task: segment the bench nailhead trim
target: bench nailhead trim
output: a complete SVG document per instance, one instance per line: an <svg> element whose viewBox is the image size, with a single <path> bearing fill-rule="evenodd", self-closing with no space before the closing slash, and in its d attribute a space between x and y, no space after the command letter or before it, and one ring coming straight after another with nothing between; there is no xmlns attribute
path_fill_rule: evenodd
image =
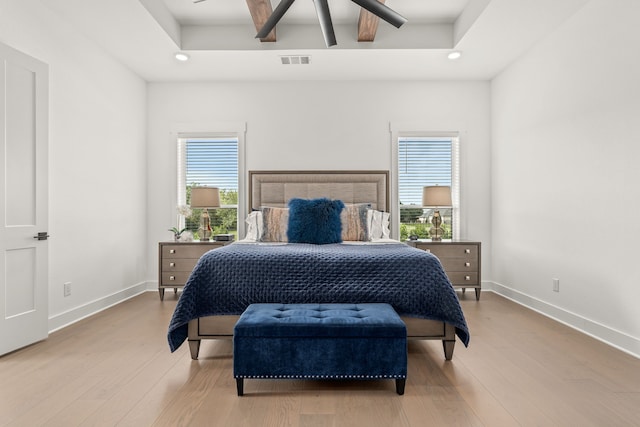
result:
<svg viewBox="0 0 640 427"><path fill-rule="evenodd" d="M254 375L256 376L248 375L239 375L234 378L261 379L279 379L277 378L286 379L402 379L406 378L406 375Z"/></svg>

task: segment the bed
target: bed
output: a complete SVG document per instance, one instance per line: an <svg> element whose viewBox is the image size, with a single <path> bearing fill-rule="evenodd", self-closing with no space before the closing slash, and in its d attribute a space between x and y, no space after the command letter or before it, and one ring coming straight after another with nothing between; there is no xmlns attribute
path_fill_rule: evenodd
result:
<svg viewBox="0 0 640 427"><path fill-rule="evenodd" d="M446 360L452 360L456 336L467 346L469 341L469 331L455 292L436 256L383 237L373 242L352 242L321 244L243 241L209 252L200 259L183 290L169 326L168 337L170 347L173 352L187 339L192 359L198 359L201 339L232 339L234 326L241 312L251 303L268 302L297 303L345 303L386 302L394 306L406 324L408 339L441 340ZM249 175L249 208L257 211L264 207L285 208L291 199L315 199L323 197L353 206L367 205L372 212L389 211L389 176L387 171L251 171Z"/></svg>

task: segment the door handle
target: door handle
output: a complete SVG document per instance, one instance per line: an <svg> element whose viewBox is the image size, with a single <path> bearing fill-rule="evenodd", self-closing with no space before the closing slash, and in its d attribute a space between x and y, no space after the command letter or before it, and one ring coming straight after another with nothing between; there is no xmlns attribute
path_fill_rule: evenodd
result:
<svg viewBox="0 0 640 427"><path fill-rule="evenodd" d="M47 232L37 232L39 233L35 236L33 236L34 239L41 240L47 240L50 235L49 236Z"/></svg>

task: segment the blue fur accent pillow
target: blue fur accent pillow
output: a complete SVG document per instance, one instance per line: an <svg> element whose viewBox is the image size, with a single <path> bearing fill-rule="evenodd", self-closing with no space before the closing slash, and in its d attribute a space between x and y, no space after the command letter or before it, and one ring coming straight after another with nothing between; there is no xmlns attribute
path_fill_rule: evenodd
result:
<svg viewBox="0 0 640 427"><path fill-rule="evenodd" d="M289 201L289 216L287 232L288 241L292 243L306 243L319 244L342 243L342 238L341 212L344 207L344 203L340 200L331 200L326 198L310 199L311 200L294 198Z"/></svg>

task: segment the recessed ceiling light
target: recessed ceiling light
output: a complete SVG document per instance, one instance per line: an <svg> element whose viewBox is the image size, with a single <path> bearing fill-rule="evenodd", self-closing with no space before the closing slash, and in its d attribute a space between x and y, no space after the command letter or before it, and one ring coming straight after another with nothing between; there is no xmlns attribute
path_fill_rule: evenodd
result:
<svg viewBox="0 0 640 427"><path fill-rule="evenodd" d="M175 54L175 59L179 61L184 62L188 61L190 58L190 56L188 54L180 52L179 52Z"/></svg>
<svg viewBox="0 0 640 427"><path fill-rule="evenodd" d="M447 57L449 58L447 59L454 60L460 58L462 54L461 53L460 51L453 51L449 53Z"/></svg>

